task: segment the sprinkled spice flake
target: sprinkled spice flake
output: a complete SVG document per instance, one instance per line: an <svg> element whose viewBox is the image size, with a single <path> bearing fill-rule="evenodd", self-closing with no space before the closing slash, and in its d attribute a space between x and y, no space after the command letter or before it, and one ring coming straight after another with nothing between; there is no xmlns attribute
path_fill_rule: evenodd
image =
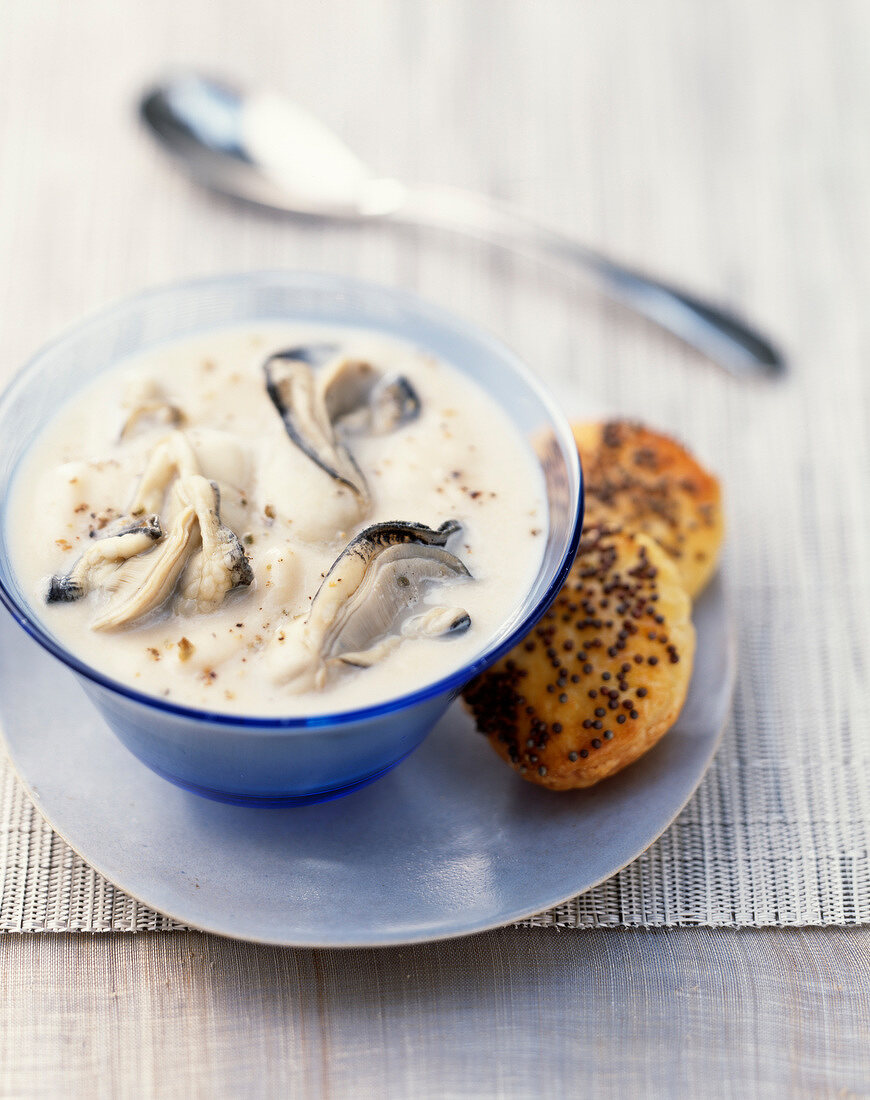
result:
<svg viewBox="0 0 870 1100"><path fill-rule="evenodd" d="M633 760L667 729L661 726L662 715L674 721L687 689L689 660L683 672L671 671L673 662L660 662L658 656L671 650L679 657L681 647L693 655L694 635L689 618L689 602L669 561L651 541L601 527L586 528L573 569L554 604L532 632L513 652L466 687L464 695L481 731L489 737L497 751L525 777L557 789L590 785ZM644 629L658 617L669 620L664 644L661 631ZM629 646L638 648L641 665L624 658ZM603 602L617 611L613 619L601 616ZM582 676L574 670L582 660ZM593 661L587 659L593 652L601 655Z"/></svg>

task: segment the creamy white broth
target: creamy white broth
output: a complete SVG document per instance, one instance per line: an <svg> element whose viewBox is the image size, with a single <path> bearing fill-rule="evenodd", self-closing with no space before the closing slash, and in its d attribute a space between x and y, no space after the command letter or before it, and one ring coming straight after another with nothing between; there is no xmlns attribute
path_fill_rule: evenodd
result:
<svg viewBox="0 0 870 1100"><path fill-rule="evenodd" d="M231 713L290 716L332 712L380 702L438 679L475 657L521 603L541 564L547 518L543 479L532 451L500 406L459 370L398 340L367 331L295 325L264 325L208 332L127 361L108 372L61 409L29 451L15 480L8 508L9 542L15 569L36 613L55 637L79 659L138 690L182 704ZM192 446L203 475L221 487L221 519L240 537L253 572L253 584L231 591L214 611L199 612L176 591L158 610L124 627L104 632L91 626L111 598L102 587L71 603L45 603L48 577L66 574L104 528L126 514L152 452L173 430L159 412L136 421L125 439L118 438L133 409L157 395L185 414L179 429ZM447 546L467 567L473 578L427 589L424 604L466 609L472 626L462 635L405 639L372 668L331 669L322 687L302 689L286 681L284 639L293 644L325 574L351 538L373 523L401 520L437 527L450 518L463 525ZM276 349L324 341L339 343L342 354L366 360L386 374L402 373L420 396L420 416L388 434L348 436L347 444L368 483L372 502L363 517L353 494L326 474L292 443L264 387L262 363Z"/></svg>

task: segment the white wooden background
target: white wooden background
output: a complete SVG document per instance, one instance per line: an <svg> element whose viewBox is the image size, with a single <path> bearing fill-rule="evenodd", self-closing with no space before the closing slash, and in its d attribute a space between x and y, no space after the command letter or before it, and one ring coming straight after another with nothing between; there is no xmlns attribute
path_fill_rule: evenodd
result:
<svg viewBox="0 0 870 1100"><path fill-rule="evenodd" d="M870 418L838 385L837 364L867 355L870 282L870 5L861 0L176 0L3 0L0 23L0 380L52 334L110 300L148 285L189 275L278 265L350 272L409 287L496 330L556 386L672 427L705 453L705 425L684 401L690 385L711 422L733 384L694 355L591 293L519 260L443 237L274 221L203 195L171 171L138 131L131 104L144 82L173 65L193 64L283 90L322 116L385 172L479 188L527 205L603 248L747 307L784 339L798 369L820 378L817 416L865 426ZM571 933L526 930L404 951L329 953L252 948L195 935L0 938L0 1096L409 1096L714 1095L870 1095L868 974L870 940L864 931ZM758 387L749 398L788 426L789 390ZM706 456L724 469L725 453Z"/></svg>

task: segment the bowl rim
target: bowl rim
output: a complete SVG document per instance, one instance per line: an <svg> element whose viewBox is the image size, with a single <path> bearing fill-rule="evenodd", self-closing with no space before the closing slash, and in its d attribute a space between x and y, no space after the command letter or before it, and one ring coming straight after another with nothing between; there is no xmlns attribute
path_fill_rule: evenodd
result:
<svg viewBox="0 0 870 1100"><path fill-rule="evenodd" d="M18 624L43 648L79 676L105 690L140 705L178 717L205 724L280 733L349 725L392 714L447 694L457 694L467 682L510 650L543 616L556 597L574 561L579 544L584 512L584 479L570 424L550 391L515 352L487 330L410 291L347 275L278 268L197 277L160 284L116 299L67 328L36 350L0 392L0 409L13 399L20 387L38 372L43 358L76 337L107 322L115 314L168 293L208 288L222 285L267 283L276 279L321 291L349 290L384 295L405 310L416 313L488 348L524 382L545 408L558 439L563 444L578 485L569 537L558 566L539 602L523 612L516 627L499 644L486 646L471 662L418 689L365 707L303 716L257 716L216 711L185 705L141 692L83 662L55 640L28 611L0 573L0 600Z"/></svg>

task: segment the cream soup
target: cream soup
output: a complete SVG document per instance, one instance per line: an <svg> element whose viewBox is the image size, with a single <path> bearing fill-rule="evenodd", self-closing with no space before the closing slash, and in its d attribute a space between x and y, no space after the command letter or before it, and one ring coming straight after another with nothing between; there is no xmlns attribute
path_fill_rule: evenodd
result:
<svg viewBox="0 0 870 1100"><path fill-rule="evenodd" d="M22 462L9 502L9 538L15 569L36 613L61 644L82 661L137 690L207 710L265 716L307 715L362 707L411 691L450 673L478 654L522 602L541 564L547 518L542 474L530 447L498 404L459 370L405 343L374 332L293 325L262 325L204 333L126 361L102 376L58 411Z"/></svg>

